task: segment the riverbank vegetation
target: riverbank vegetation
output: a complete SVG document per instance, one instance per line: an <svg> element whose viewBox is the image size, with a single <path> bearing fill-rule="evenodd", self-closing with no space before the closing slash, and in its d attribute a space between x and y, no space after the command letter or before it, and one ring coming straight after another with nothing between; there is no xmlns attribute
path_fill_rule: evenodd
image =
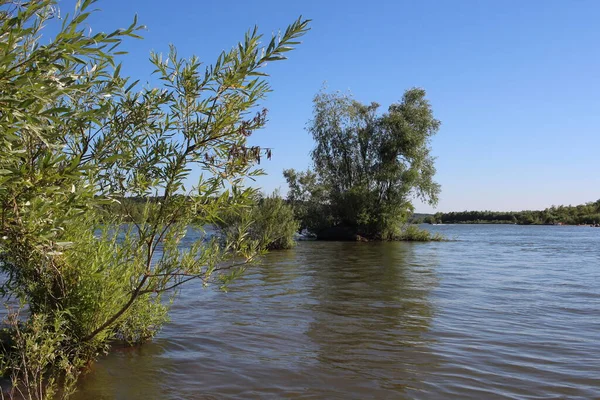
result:
<svg viewBox="0 0 600 400"><path fill-rule="evenodd" d="M295 244L294 237L299 230L299 223L295 217L292 207L276 193L269 196L258 195L256 200L247 207L239 210L230 210L221 214L216 223L223 237L246 235L255 242L258 248L266 250L281 250L293 248Z"/></svg>
<svg viewBox="0 0 600 400"><path fill-rule="evenodd" d="M499 212L491 211L472 211L441 213L421 218L418 222L433 223L444 223L448 224L461 223L515 224L526 225L553 225L557 224L572 225L593 225L600 224L600 200L575 206L553 206L540 211Z"/></svg>
<svg viewBox="0 0 600 400"><path fill-rule="evenodd" d="M294 208L302 227L316 234L318 238L333 240L391 240L408 239L417 236L404 234L403 229L414 209L411 201L416 198L432 205L437 203L440 186L432 180L435 173L434 159L431 155L430 140L438 131L440 123L434 116L424 90L415 88L406 91L400 102L390 105L385 113L378 112L380 106L376 103L363 104L346 94L321 92L315 96L313 118L307 127L316 142L312 152L313 170L303 171L287 170L283 172L289 186L288 200Z"/></svg>
<svg viewBox="0 0 600 400"><path fill-rule="evenodd" d="M179 286L193 280L226 284L261 253L260 245L247 234L229 234L208 240L202 237L182 250L180 244L190 226L203 227L216 224L223 213L243 213L257 197L257 189L245 187L246 178L262 173L254 167L271 151L246 145L248 136L265 125L267 113L260 104L270 89L263 68L267 63L283 59L308 29L308 20L298 19L279 35L266 40L253 28L238 45L220 54L212 65L202 64L197 57L181 58L173 46L167 54L151 54L157 85L138 86L137 80L123 76L118 59L123 39L138 38L141 27L135 19L129 27L108 33L92 31L86 24L95 0L79 1L73 14L58 13L54 0L39 0L28 2L3 1L0 6L0 93L0 268L6 278L1 285L2 293L18 300L28 312L11 315L0 355L2 373L13 379L12 395L30 399L66 398L74 389L77 376L117 338L134 344L152 338L168 316L168 300ZM128 197L145 199L135 214L124 205L121 213L107 213L107 205ZM187 184L192 167L202 173L193 188Z"/></svg>
<svg viewBox="0 0 600 400"><path fill-rule="evenodd" d="M432 233L424 229L420 229L415 225L410 225L406 226L406 228L402 230L401 235L398 240L418 242L441 241L447 240L444 236L439 233Z"/></svg>

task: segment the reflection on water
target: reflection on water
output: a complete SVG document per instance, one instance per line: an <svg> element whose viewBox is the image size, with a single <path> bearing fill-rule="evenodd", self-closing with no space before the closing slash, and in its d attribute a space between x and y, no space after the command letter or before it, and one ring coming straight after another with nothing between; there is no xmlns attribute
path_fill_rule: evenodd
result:
<svg viewBox="0 0 600 400"><path fill-rule="evenodd" d="M428 329L433 310L427 295L436 284L433 266L416 266L414 258L414 246L404 243L383 243L369 244L341 243L329 244L319 243L299 261L314 271L310 295L316 302L311 308L313 319L306 334L318 347L315 356L319 363L318 377L324 384L314 393L331 397L342 387L348 392L358 397L391 398L413 386L427 365L433 363L433 358L427 348L429 339L423 335ZM332 259L336 261L337 268L331 268ZM334 386L329 384L332 380L338 383Z"/></svg>
<svg viewBox="0 0 600 400"><path fill-rule="evenodd" d="M585 227L439 226L434 228L458 241L435 243L339 243L301 242L295 250L272 253L224 293L195 286L185 287L173 309L172 320L153 343L134 349L117 349L94 366L94 371L83 379L77 399L194 399L249 398L426 399L449 398L493 399L600 398L600 230Z"/></svg>
<svg viewBox="0 0 600 400"><path fill-rule="evenodd" d="M79 392L76 397L91 399L106 400L119 398L126 399L155 399L162 398L166 395L165 390L173 360L165 356L164 348L166 344L164 339L158 339L148 345L129 348L123 348L119 347L113 348L110 356L103 359L102 362L93 366L91 372L82 378L81 385L83 392Z"/></svg>

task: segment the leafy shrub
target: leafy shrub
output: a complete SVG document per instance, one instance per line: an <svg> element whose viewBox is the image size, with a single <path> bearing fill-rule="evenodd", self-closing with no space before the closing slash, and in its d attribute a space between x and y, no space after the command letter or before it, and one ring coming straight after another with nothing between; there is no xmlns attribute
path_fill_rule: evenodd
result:
<svg viewBox="0 0 600 400"><path fill-rule="evenodd" d="M184 249L180 247L190 225L209 226L224 209L234 213L256 194L256 189L244 187L245 179L263 172L254 168L263 156L270 157L270 151L246 144L249 136L266 123L267 114L260 104L270 89L262 67L271 62L283 59L307 30L309 21L300 18L265 44L256 29L250 30L240 44L220 54L213 65L203 65L196 56L183 60L172 46L168 55L150 54L156 77L156 87L140 87L122 74L117 58L122 40L136 35L141 28L135 19L129 27L108 33L91 31L86 23L93 0L78 0L75 11L59 18L55 0L5 1L0 4L0 93L0 271L7 277L0 286L2 294L18 298L29 310L28 320L21 326L15 320L9 332L14 342L2 360L7 371L16 377L15 387L31 398L50 398L56 385L63 386L63 394L78 374L79 366L93 361L117 337L133 343L149 339L165 320L168 304L161 303L160 296L192 280L228 282L257 257L256 246L245 231L223 244L199 238ZM134 210L124 201L117 214L107 213L108 205L128 196L154 200L142 202ZM192 188L187 182L193 167L200 175ZM60 384L50 378L63 376Z"/></svg>
<svg viewBox="0 0 600 400"><path fill-rule="evenodd" d="M160 295L145 294L138 299L127 312L127 315L116 325L114 337L125 342L130 345L135 345L144 343L153 338L165 322L169 320L168 313L170 304L164 304Z"/></svg>
<svg viewBox="0 0 600 400"><path fill-rule="evenodd" d="M399 239L406 241L441 241L445 240L441 234L437 233L434 234L424 229L422 229L415 225L408 225L401 233Z"/></svg>
<svg viewBox="0 0 600 400"><path fill-rule="evenodd" d="M294 236L299 231L299 223L295 218L294 212L291 206L286 203L277 193L270 196L262 197L258 198L255 202L239 212L224 214L219 225L222 231L231 234L231 232L247 232L250 238L256 243L258 248L265 250L274 250L287 249L291 248L295 245Z"/></svg>
<svg viewBox="0 0 600 400"><path fill-rule="evenodd" d="M25 322L21 321L19 312L11 312L7 317L6 340L2 344L0 359L0 367L4 376L10 376L12 383L12 387L8 394L9 398L36 400L66 399L75 391L76 381L84 368L87 356L81 353L82 349L75 347L65 348L65 343L72 342L73 338L69 337L67 327L68 323L63 315L55 314L54 319L42 314L33 314Z"/></svg>
<svg viewBox="0 0 600 400"><path fill-rule="evenodd" d="M287 204L282 198L275 194L261 199L253 209L252 214L252 218L255 222L251 229L252 235L258 239L261 246L268 250L287 249L291 248L295 245L294 236L299 228L299 223L296 221L292 207Z"/></svg>

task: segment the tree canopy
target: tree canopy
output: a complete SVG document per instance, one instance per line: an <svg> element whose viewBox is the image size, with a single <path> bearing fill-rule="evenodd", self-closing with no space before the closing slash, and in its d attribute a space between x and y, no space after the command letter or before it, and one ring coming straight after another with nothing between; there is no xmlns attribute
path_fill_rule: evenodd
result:
<svg viewBox="0 0 600 400"><path fill-rule="evenodd" d="M431 154L430 140L438 131L440 123L434 116L424 89L414 88L406 91L400 102L390 105L385 113L378 114L379 107L377 103L363 104L346 94L321 92L314 97L313 119L309 122L308 129L315 141L315 146L311 154L314 170L301 173L288 169L284 174L290 187L289 200L299 208L306 229L319 230L329 226L346 226L356 230L357 234L370 238L391 239L398 236L402 225L413 210L412 201L416 198L433 205L437 203L440 187L433 179L435 172L434 159Z"/></svg>

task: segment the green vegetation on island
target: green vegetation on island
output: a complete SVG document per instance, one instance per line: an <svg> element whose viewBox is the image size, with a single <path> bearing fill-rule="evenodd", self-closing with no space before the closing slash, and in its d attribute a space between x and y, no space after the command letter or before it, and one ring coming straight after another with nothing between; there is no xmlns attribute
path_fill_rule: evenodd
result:
<svg viewBox="0 0 600 400"><path fill-rule="evenodd" d="M312 153L313 169L302 172L285 169L284 174L289 186L288 200L294 208L302 228L314 233L320 240L394 240L416 238L435 238L424 232L419 235L402 233L414 209L411 201L416 197L432 205L437 203L440 186L432 180L435 173L434 159L431 155L430 139L439 130L440 122L434 118L431 107L422 89L414 88L405 92L400 102L389 106L387 112L380 115L378 103L362 104L348 95L321 92L314 97L314 116L308 128L316 143Z"/></svg>

